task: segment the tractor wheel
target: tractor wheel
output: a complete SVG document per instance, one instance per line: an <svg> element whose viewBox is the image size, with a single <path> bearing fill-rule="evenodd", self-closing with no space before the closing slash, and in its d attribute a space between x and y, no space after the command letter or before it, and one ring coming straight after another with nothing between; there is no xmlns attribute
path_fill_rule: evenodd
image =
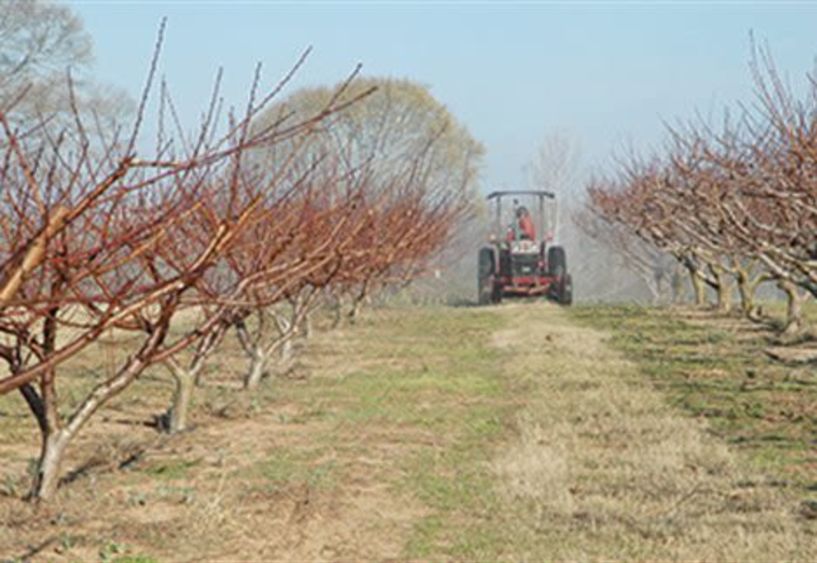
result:
<svg viewBox="0 0 817 563"><path fill-rule="evenodd" d="M491 296L491 302L494 304L498 304L502 302L502 286L498 284L494 283Z"/></svg>
<svg viewBox="0 0 817 563"><path fill-rule="evenodd" d="M479 278L478 291L478 304L482 305L497 304L502 302L502 290L500 286L494 282L493 275L486 278Z"/></svg>
<svg viewBox="0 0 817 563"><path fill-rule="evenodd" d="M493 299L493 281L491 276L485 277L480 276L478 280L478 305L487 305L492 303Z"/></svg>
<svg viewBox="0 0 817 563"><path fill-rule="evenodd" d="M478 305L486 305L495 302L494 274L495 272L495 254L493 248L487 247L480 249L478 257Z"/></svg>
<svg viewBox="0 0 817 563"><path fill-rule="evenodd" d="M553 246L548 249L547 263L548 269L548 275L556 279L553 293L550 296L557 302L564 305L571 305L573 300L572 291L572 278L567 272L566 253L563 247L557 246Z"/></svg>
<svg viewBox="0 0 817 563"><path fill-rule="evenodd" d="M558 302L563 305L571 305L573 301L573 293L572 278L569 274L565 274L562 278L560 285L558 297Z"/></svg>
<svg viewBox="0 0 817 563"><path fill-rule="evenodd" d="M558 278L566 274L567 270L566 253L563 247L559 246L553 246L548 249L547 260L548 272L550 276Z"/></svg>

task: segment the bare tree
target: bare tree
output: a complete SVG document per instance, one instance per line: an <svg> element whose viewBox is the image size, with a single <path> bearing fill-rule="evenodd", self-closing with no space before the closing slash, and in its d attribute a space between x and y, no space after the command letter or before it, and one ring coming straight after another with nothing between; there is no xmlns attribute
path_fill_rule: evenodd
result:
<svg viewBox="0 0 817 563"><path fill-rule="evenodd" d="M85 30L80 19L66 6L43 0L6 0L0 13L0 89L8 90L30 82L51 82L64 78L65 69L70 66L86 67L92 61L92 42L90 36Z"/></svg>

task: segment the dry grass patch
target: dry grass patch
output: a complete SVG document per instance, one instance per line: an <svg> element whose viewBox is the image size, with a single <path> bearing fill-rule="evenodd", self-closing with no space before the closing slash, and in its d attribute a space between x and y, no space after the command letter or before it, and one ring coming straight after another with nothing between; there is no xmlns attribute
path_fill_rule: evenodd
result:
<svg viewBox="0 0 817 563"><path fill-rule="evenodd" d="M565 311L552 306L514 306L504 309L515 318L514 327L497 338L515 359L513 374L535 383L529 405L519 419L519 438L496 459L496 470L506 483L503 488L509 514L507 523L520 549L513 556L525 559L604 559L759 560L810 560L817 556L817 538L814 523L798 516L798 497L765 484L765 476L752 468L724 442L712 436L701 422L685 417L629 362L608 347L606 334L576 326ZM645 340L650 359L660 355L659 346Z"/></svg>

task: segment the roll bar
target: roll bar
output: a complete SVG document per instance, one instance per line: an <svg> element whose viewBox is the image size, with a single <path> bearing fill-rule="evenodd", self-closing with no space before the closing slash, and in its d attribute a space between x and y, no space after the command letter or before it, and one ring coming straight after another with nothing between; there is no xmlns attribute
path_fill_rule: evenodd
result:
<svg viewBox="0 0 817 563"><path fill-rule="evenodd" d="M486 199L489 200L506 196L523 195L530 195L550 198L551 199L555 199L555 194L552 192L541 190L514 190L510 191L495 191L487 195Z"/></svg>

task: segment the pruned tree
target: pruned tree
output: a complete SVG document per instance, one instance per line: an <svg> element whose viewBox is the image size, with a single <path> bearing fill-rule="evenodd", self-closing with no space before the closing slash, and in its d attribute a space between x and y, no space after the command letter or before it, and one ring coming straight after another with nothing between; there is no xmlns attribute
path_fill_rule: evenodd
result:
<svg viewBox="0 0 817 563"><path fill-rule="evenodd" d="M162 144L155 159L140 159L135 156L136 141L153 75L152 70L131 136L123 139L103 137L95 147L77 112L73 134L54 138L32 137L33 147L7 126L5 130L9 155L2 178L5 195L2 243L4 294L10 297L2 311L0 329L7 338L0 351L10 373L0 379L0 394L20 389L41 430L42 446L32 498L49 499L56 493L64 451L86 423L103 405L126 389L150 365L164 361L197 342L224 321L222 309L240 296L247 279L225 286L228 290L197 326L171 335L170 327L180 312L200 304L207 273L217 268L237 244L243 231L264 218L264 178L281 178L281 169L254 174L244 168L243 154L250 148L310 136L316 123L341 106L328 107L318 115L300 121L289 120L250 132L249 124L273 98L290 76L265 96L258 96L254 87L244 116L229 119L223 135L217 136L217 88L194 141ZM135 335L133 352L84 396L70 413L63 413L56 388L64 373L59 366L93 343L109 329L129 331ZM18 241L31 241L23 249Z"/></svg>
<svg viewBox="0 0 817 563"><path fill-rule="evenodd" d="M753 50L753 66L758 104L746 108L736 122L727 115L720 130L700 124L671 129L665 158L656 157L648 161L635 161L624 167L616 177L589 186L590 212L673 254L688 270L700 304L705 283L717 291L719 309L728 311L733 283L738 286L744 315L755 317L754 294L759 284L774 280L789 299L785 331L796 331L803 327L802 304L805 295L817 293L817 241L815 237L817 200L815 115L817 111L817 89L811 79L807 98L798 100L780 80L767 49Z"/></svg>

